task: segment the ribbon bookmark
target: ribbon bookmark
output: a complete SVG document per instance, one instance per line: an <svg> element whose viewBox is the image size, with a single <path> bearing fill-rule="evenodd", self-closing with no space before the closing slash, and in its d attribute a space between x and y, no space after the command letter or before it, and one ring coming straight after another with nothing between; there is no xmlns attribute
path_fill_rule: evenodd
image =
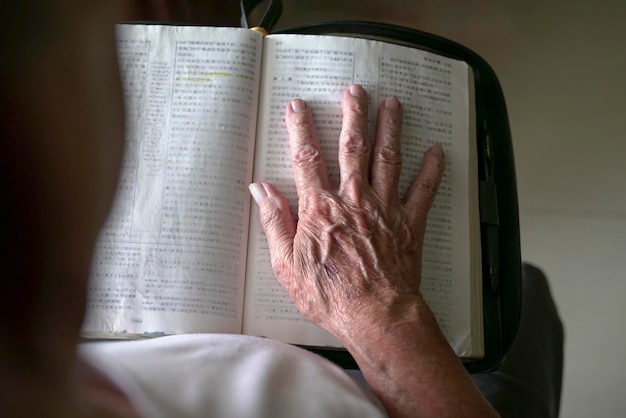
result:
<svg viewBox="0 0 626 418"><path fill-rule="evenodd" d="M260 27L256 26L258 27L253 27L249 29L260 33L264 36L264 37L270 34L262 27Z"/></svg>

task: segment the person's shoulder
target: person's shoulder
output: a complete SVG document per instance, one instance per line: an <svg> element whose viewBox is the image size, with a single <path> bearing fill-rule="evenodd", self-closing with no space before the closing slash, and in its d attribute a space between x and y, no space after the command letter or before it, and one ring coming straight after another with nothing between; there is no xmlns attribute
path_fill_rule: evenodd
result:
<svg viewBox="0 0 626 418"><path fill-rule="evenodd" d="M89 361L106 363L109 370L115 368L130 381L134 393L130 396L138 400L137 404L143 404L142 410L160 410L162 416L197 416L202 411L210 416L237 417L371 417L385 417L382 408L367 394L366 390L343 370L325 359L300 348L265 338L225 334L189 334L129 342L101 342L82 345L81 351Z"/></svg>

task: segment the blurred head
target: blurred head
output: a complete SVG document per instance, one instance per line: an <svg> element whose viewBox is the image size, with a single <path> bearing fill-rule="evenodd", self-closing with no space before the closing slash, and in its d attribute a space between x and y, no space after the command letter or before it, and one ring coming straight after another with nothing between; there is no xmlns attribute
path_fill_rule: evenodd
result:
<svg viewBox="0 0 626 418"><path fill-rule="evenodd" d="M113 23L124 18L123 1L61 2L27 1L9 7L8 13L3 12L3 49L8 52L2 67L0 129L2 133L2 178L11 193L9 203L17 212L13 214L20 222L23 215L45 218L39 228L50 228L68 238L79 239L82 234L92 235L104 219L114 193L124 140L123 109L116 61Z"/></svg>
<svg viewBox="0 0 626 418"><path fill-rule="evenodd" d="M67 335L76 334L82 318L86 281L94 240L106 217L114 196L124 143L124 113L115 50L114 23L126 19L126 0L77 1L63 0L54 2L26 0L7 4L0 15L0 39L3 61L0 71L0 182L3 205L0 229L6 247L0 253L0 266L4 276L0 281L0 330L14 346L12 350L46 344L32 344L34 339L46 341L46 336L56 332L55 342L67 331ZM69 308L61 315L63 303ZM60 286L55 277L64 278ZM56 325L54 330L48 329L51 323ZM0 343L1 354L4 343Z"/></svg>

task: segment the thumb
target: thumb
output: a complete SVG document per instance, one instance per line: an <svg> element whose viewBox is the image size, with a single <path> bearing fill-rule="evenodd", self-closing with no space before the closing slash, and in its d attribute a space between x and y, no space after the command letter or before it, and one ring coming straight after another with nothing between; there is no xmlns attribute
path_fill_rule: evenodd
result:
<svg viewBox="0 0 626 418"><path fill-rule="evenodd" d="M293 252L293 244L296 231L296 222L290 210L289 204L287 200L273 185L263 182L250 184L249 189L252 196L259 208L260 222L267 239L272 265L274 272L280 281L280 272L285 268L291 264Z"/></svg>

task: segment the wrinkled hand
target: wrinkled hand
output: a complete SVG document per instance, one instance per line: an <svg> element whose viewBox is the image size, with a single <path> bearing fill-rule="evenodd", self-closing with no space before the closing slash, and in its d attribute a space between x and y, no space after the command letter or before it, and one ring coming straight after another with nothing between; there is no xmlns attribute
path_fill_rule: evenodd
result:
<svg viewBox="0 0 626 418"><path fill-rule="evenodd" d="M315 133L311 111L301 99L294 99L286 108L286 118L292 153L292 162L299 201L297 223L290 212L288 202L276 188L267 183L252 184L251 190L260 208L261 222L267 237L273 270L278 280L306 318L324 328L341 340L376 321L397 322L411 314L411 304L421 300L420 285L422 248L427 216L440 182L444 167L444 156L440 145L433 146L425 153L422 168L402 200L397 193L401 167L400 140L403 107L395 97L382 101L378 114L378 126L373 150L369 150L367 122L367 96L361 86L356 85L345 91L342 102L343 122L339 145L340 185L336 187L330 183Z"/></svg>

